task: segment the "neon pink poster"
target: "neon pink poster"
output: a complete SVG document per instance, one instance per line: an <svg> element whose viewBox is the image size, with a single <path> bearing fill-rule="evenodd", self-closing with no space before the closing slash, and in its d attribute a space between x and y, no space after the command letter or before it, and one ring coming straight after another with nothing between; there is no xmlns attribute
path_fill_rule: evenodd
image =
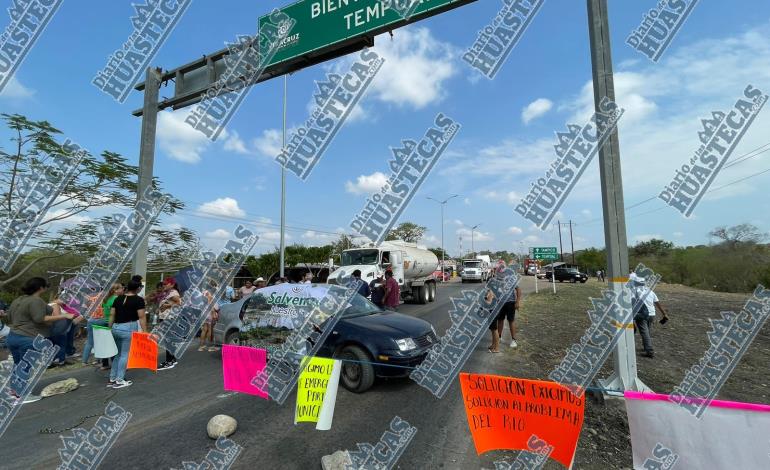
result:
<svg viewBox="0 0 770 470"><path fill-rule="evenodd" d="M223 345L222 351L222 355L224 386L225 390L259 396L260 398L268 399L267 393L263 392L257 387L254 386L250 383L257 373L265 368L266 364L266 350L250 347L231 345Z"/></svg>

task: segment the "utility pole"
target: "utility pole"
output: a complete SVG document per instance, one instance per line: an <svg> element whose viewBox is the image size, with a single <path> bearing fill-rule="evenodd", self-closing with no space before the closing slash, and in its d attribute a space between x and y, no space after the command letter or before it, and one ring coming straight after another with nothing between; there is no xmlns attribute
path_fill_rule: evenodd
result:
<svg viewBox="0 0 770 470"><path fill-rule="evenodd" d="M572 256L572 263L574 266L575 262L575 254L573 237L572 226L572 222L571 220L569 221L570 233L571 250Z"/></svg>
<svg viewBox="0 0 770 470"><path fill-rule="evenodd" d="M145 190L152 185L158 109L159 91L161 80L161 70L148 67L146 74L141 130L139 170L137 189L137 201ZM146 283L149 236L140 243L132 262L133 274L142 276Z"/></svg>
<svg viewBox="0 0 770 470"><path fill-rule="evenodd" d="M280 262L279 275L282 279L284 277L285 259L285 217L286 195L286 172L285 165L281 165L281 200L280 207L281 211L280 234ZM284 75L283 113L282 149L286 147L286 126L287 104L287 91L288 75Z"/></svg>
<svg viewBox="0 0 770 470"><path fill-rule="evenodd" d="M629 267L618 135L617 126L599 151L600 174L606 251L607 249L608 280L614 292L619 294L628 280ZM607 4L607 0L587 0L595 109L599 113L601 100L606 97L614 102L615 98ZM633 323L617 325L624 330L614 352L614 372L608 379L599 381L604 389L651 391L637 376Z"/></svg>
<svg viewBox="0 0 770 470"><path fill-rule="evenodd" d="M562 242L561 229L561 225L560 221L557 220L557 224L559 236L559 247L560 261L564 262L563 261L563 251Z"/></svg>

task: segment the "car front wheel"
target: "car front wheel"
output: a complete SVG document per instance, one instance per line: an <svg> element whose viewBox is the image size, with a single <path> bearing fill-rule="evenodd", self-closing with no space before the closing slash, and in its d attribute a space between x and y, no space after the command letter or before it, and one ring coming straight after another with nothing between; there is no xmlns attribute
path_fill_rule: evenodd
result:
<svg viewBox="0 0 770 470"><path fill-rule="evenodd" d="M240 343L240 332L237 330L230 330L226 335L224 340L224 344L237 345L241 344Z"/></svg>
<svg viewBox="0 0 770 470"><path fill-rule="evenodd" d="M337 356L338 359L342 360L342 368L340 378L344 387L350 391L356 393L362 393L368 390L373 385L375 378L374 369L369 354L360 347L354 345L350 345L343 348Z"/></svg>

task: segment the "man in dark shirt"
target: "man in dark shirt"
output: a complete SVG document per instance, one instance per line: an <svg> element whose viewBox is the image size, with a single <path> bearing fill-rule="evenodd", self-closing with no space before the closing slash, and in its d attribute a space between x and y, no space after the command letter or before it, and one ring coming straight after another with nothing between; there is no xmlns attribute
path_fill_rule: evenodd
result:
<svg viewBox="0 0 770 470"><path fill-rule="evenodd" d="M361 282L357 292L366 298L370 296L370 289L369 285L364 282ZM352 272L352 281L355 282L361 281L361 274L362 274L360 270L357 269Z"/></svg>
<svg viewBox="0 0 770 470"><path fill-rule="evenodd" d="M370 282L369 286L371 295L371 301L376 305L380 307L384 307L384 283L382 275L379 275L377 278Z"/></svg>

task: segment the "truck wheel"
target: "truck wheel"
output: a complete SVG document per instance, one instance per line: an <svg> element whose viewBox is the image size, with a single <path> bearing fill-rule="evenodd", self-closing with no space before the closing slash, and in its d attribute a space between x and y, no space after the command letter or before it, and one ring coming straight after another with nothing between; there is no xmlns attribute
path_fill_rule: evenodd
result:
<svg viewBox="0 0 770 470"><path fill-rule="evenodd" d="M375 378L375 374L371 358L368 353L358 346L350 345L343 348L341 352L337 355L337 358L343 360L341 371L340 378L344 387L350 391L356 393L362 393L368 390L373 385ZM345 359L356 362L346 362Z"/></svg>
<svg viewBox="0 0 770 470"><path fill-rule="evenodd" d="M434 302L436 297L436 295L437 287L435 283L432 283L428 285L429 289L429 302Z"/></svg>
<svg viewBox="0 0 770 470"><path fill-rule="evenodd" d="M419 304L427 304L429 300L429 294L427 286L423 285L423 286L418 287L418 295L417 300Z"/></svg>
<svg viewBox="0 0 770 470"><path fill-rule="evenodd" d="M225 335L224 344L237 345L241 344L240 343L240 332L237 330L231 330Z"/></svg>

